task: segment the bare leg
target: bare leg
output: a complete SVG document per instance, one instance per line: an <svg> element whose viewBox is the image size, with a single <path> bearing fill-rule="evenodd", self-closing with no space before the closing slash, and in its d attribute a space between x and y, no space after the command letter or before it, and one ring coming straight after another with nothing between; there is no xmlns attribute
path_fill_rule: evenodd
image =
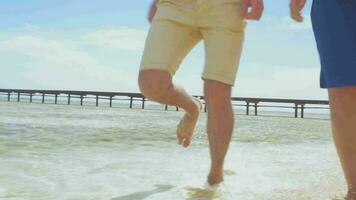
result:
<svg viewBox="0 0 356 200"><path fill-rule="evenodd" d="M340 88L329 89L329 94L331 109L331 114L333 134L335 143L340 159L348 185L348 195L345 200L356 200L356 87L344 87Z"/></svg>
<svg viewBox="0 0 356 200"><path fill-rule="evenodd" d="M185 110L186 113L179 125L177 129L177 135L179 143L185 147L189 146L191 142L191 138L199 115L200 109L200 103L191 96L186 93L184 89L173 84L171 75L167 71L161 70L144 70L140 72L139 79L139 84L141 91L145 97L157 102L164 104L172 105L177 106Z"/></svg>
<svg viewBox="0 0 356 200"><path fill-rule="evenodd" d="M205 99L208 107L208 116L207 129L210 147L211 161L211 166L210 173L208 177L208 183L211 185L220 184L223 180L223 167L226 154L231 140L234 123L233 111L231 101L231 86L226 84L211 80L205 80L204 91L205 95Z"/></svg>

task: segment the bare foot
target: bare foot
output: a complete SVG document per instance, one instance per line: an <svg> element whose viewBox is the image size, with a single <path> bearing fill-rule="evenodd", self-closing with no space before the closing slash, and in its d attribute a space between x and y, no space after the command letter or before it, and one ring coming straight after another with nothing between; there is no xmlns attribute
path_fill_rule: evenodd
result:
<svg viewBox="0 0 356 200"><path fill-rule="evenodd" d="M212 186L221 184L224 180L223 181L223 177L222 173L221 175L214 175L210 174L208 177L208 178L207 182Z"/></svg>
<svg viewBox="0 0 356 200"><path fill-rule="evenodd" d="M197 108L195 112L193 113L186 113L180 122L177 127L177 136L179 144L186 148L191 144L192 135L196 125L199 115L202 106L199 99L194 98L194 102L195 102Z"/></svg>

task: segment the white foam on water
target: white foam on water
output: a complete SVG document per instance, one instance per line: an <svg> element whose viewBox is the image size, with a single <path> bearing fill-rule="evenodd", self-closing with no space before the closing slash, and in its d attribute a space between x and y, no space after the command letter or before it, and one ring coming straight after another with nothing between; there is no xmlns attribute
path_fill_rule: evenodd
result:
<svg viewBox="0 0 356 200"><path fill-rule="evenodd" d="M335 149L331 139L329 121L320 120L267 117L237 116L235 132L226 161L225 179L224 186L215 193L203 186L209 169L210 160L205 129L206 115L202 114L198 124L192 147L188 149L182 149L176 144L175 127L183 113L145 110L114 109L87 107L0 103L0 138L0 199L53 200L158 200L164 199L177 200L219 199L270 200L326 200L336 196L342 196L346 188Z"/></svg>

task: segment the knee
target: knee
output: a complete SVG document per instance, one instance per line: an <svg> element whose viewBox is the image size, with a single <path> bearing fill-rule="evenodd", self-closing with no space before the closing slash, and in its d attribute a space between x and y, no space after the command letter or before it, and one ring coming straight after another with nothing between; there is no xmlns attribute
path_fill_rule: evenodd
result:
<svg viewBox="0 0 356 200"><path fill-rule="evenodd" d="M171 81L170 74L167 72L155 70L145 70L140 72L138 82L139 80L139 87L141 91L142 94L146 97L154 100L155 99L159 96L165 93L169 88L171 84Z"/></svg>
<svg viewBox="0 0 356 200"><path fill-rule="evenodd" d="M205 80L204 87L204 97L206 102L208 106L208 108L212 109L216 108L219 109L224 106L231 106L231 85L228 85L217 81L209 80Z"/></svg>

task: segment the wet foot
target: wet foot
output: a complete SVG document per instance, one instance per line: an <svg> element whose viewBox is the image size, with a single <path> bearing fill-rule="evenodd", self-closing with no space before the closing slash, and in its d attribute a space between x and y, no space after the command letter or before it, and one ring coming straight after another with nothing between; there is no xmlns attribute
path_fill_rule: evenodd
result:
<svg viewBox="0 0 356 200"><path fill-rule="evenodd" d="M223 175L214 175L210 174L207 179L208 179L207 181L210 186L215 186L220 184L224 181L223 179Z"/></svg>
<svg viewBox="0 0 356 200"><path fill-rule="evenodd" d="M202 106L200 100L194 98L194 101L197 109L196 110L194 113L186 113L180 122L177 127L177 137L179 144L186 148L191 144L191 141L193 133L194 130L199 116L200 111Z"/></svg>

